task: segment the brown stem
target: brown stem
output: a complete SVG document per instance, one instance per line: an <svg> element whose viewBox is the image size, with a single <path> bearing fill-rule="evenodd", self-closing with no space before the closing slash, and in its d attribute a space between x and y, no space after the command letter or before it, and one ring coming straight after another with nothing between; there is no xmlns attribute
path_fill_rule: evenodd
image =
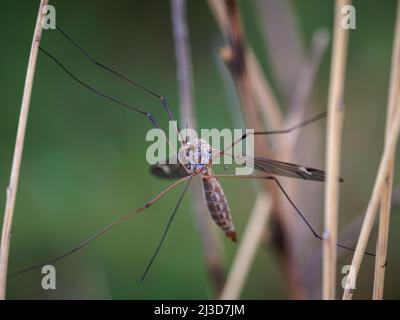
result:
<svg viewBox="0 0 400 320"><path fill-rule="evenodd" d="M221 17L226 17L226 20L219 22L219 26L225 26L224 34L225 34L229 43L221 52L222 57L230 70L238 91L241 101L246 120L247 127L253 128L260 131L263 127L260 121L259 110L252 86L250 82L250 76L247 64L247 58L252 56L247 54L239 13L236 1L232 0L225 0L224 5L225 14L221 12L221 2L217 1L210 1L214 7L220 8L214 12L219 12ZM274 245L277 250L280 263L286 279L288 283L288 289L289 293L292 298L300 298L304 295L298 276L295 260L292 249L292 240L290 236L290 221L285 211L281 209L279 194L277 189L267 184L262 184L264 192L270 192L273 198L273 208L272 215L274 226ZM266 140L256 139L255 144L257 153L266 156L268 151Z"/></svg>

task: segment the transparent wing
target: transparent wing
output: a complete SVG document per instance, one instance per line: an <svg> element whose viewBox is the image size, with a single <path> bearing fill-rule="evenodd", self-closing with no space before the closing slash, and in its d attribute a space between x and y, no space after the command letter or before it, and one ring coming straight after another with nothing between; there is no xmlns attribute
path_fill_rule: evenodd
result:
<svg viewBox="0 0 400 320"><path fill-rule="evenodd" d="M276 175L307 180L318 181L325 181L325 171L301 165L292 163L285 162L274 160L267 158L255 157L250 160L246 161L246 165L250 165L254 161L254 168L263 172ZM344 180L340 177L339 180L341 182ZM250 157L245 157L248 159Z"/></svg>
<svg viewBox="0 0 400 320"><path fill-rule="evenodd" d="M176 164L166 163L168 164L156 164L151 166L150 168L150 172L154 175L160 178L167 179L176 179L188 176L188 174L184 168L180 163Z"/></svg>

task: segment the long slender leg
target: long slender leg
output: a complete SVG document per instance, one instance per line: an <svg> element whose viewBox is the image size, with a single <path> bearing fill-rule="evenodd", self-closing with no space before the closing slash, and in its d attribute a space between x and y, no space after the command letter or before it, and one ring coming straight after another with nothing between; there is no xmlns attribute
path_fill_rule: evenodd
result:
<svg viewBox="0 0 400 320"><path fill-rule="evenodd" d="M170 107L169 106L168 102L165 97L145 87L139 83L129 78L121 73L106 65L100 62L96 59L90 54L80 45L75 41L57 24L57 30L74 46L85 56L93 63L104 70L124 80L143 91L159 99L167 113L170 121L175 121ZM176 128L178 133L180 133L180 130L178 124Z"/></svg>
<svg viewBox="0 0 400 320"><path fill-rule="evenodd" d="M82 86L91 91L97 95L106 99L114 103L127 109L141 114L145 116L152 124L156 128L162 130L158 123L151 114L144 110L140 108L131 105L111 96L104 93L92 86L81 80L66 67L56 58L51 54L47 51L41 47L38 48L52 60L69 76L75 81ZM176 151L172 144L170 142L164 133L164 137L173 150Z"/></svg>
<svg viewBox="0 0 400 320"><path fill-rule="evenodd" d="M320 240L325 240L324 237L317 233L315 229L309 222L304 215L300 210L295 204L283 187L277 178L273 176L245 176L223 175L214 175L214 177L219 178L243 179L250 179L269 180L273 180L294 209L309 229L315 237ZM355 249L338 243L336 245L337 247L352 251L355 251ZM371 256L375 256L375 254L366 251L365 254Z"/></svg>
<svg viewBox="0 0 400 320"><path fill-rule="evenodd" d="M176 205L169 219L160 241L149 262L140 280L142 282L145 278L154 261L160 250L163 244L173 220L180 205L187 191L191 181L191 176L180 196Z"/></svg>
<svg viewBox="0 0 400 320"><path fill-rule="evenodd" d="M326 117L327 113L324 111L291 127L286 129L269 131L258 131L251 134L252 135L265 135L284 134L289 133L297 129L303 128L304 127L316 121ZM247 138L249 135L245 132L240 138L235 141L229 146L215 155L213 159L213 160L218 157L224 154L235 145L240 142Z"/></svg>
<svg viewBox="0 0 400 320"><path fill-rule="evenodd" d="M116 226L126 221L132 217L136 214L141 212L147 209L154 204L165 195L181 183L186 180L187 180L193 176L188 176L176 181L161 192L151 200L142 207L119 218L98 231L94 234L71 249L56 257L50 259L46 261L15 272L8 275L8 279L9 278L37 269L47 264L51 264L60 260L78 251L89 244L96 239L103 235L111 229Z"/></svg>

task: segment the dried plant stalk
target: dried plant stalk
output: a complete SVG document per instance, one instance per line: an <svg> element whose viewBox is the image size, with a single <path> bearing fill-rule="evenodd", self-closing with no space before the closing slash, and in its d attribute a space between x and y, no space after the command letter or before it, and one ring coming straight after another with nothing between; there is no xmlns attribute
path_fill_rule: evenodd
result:
<svg viewBox="0 0 400 320"><path fill-rule="evenodd" d="M395 107L393 111L392 124L389 131L389 139L385 144L373 190L365 216L363 224L351 265L352 268L348 277L348 285L345 290L343 295L343 299L351 299L353 294L353 290L350 284L355 283L357 278L358 273L364 254L366 247L374 222L381 197L382 190L385 185L389 173L393 166L394 158L400 130L400 111L399 88L399 83L396 83L395 90L397 90ZM396 59L395 64L399 63L400 59Z"/></svg>
<svg viewBox="0 0 400 320"><path fill-rule="evenodd" d="M375 269L373 295L373 299L378 300L382 299L383 297L384 282L387 256L387 248L389 228L391 204L393 175L393 166L389 171L381 196L379 220L379 225L378 238L376 248L377 256L375 260ZM396 103L396 98L398 94L397 90L399 90L398 84L400 83L400 73L399 64L395 61L399 61L400 55L400 1L398 4L396 22L394 43L392 57L392 67L388 101L388 107L386 123L386 133L385 142L387 142L389 137L388 137L392 123L392 118Z"/></svg>
<svg viewBox="0 0 400 320"><path fill-rule="evenodd" d="M319 284L320 283L315 280L320 278L321 274L320 270L316 268L318 261L322 260L322 253L319 249L315 249L313 254L310 256L304 269L303 276L306 280L306 282L311 284L311 299L318 299L321 294L321 288ZM360 231L363 221L365 215L365 211L361 212L339 232L338 242L344 244L349 247L355 247L357 243L357 237ZM400 186L396 186L393 190L391 200L389 203L391 207L390 208L390 214L393 215L396 209L400 208ZM346 255L347 251L341 249L338 253L338 259ZM374 227L378 225L378 221L375 220Z"/></svg>
<svg viewBox="0 0 400 320"><path fill-rule="evenodd" d="M22 101L15 146L10 179L7 189L7 193L5 211L3 221L3 225L0 250L0 299L5 300L7 275L11 230L16 200L20 171L22 157L26 130L30 103L30 102L38 52L42 31L42 19L44 15L43 7L48 4L48 0L41 0L37 17L30 53L26 76Z"/></svg>
<svg viewBox="0 0 400 320"><path fill-rule="evenodd" d="M192 64L190 50L189 31L188 33L186 14L186 0L171 0L171 8L177 68L180 102L180 109L181 121L190 128L195 128L196 124L194 108L192 71ZM204 202L200 182L198 179L192 185L192 192L191 196L195 204L192 208L195 216L195 221L201 237L205 262L211 281L215 297L220 294L225 278L225 274L222 261L222 247L216 234L215 229L208 218L206 219Z"/></svg>
<svg viewBox="0 0 400 320"><path fill-rule="evenodd" d="M334 299L336 286L336 274L337 252L336 248L338 228L338 217L339 187L338 178L340 175L340 164L342 125L344 113L343 96L344 83L345 79L346 61L348 41L348 30L343 28L341 24L342 15L341 10L343 6L352 3L348 0L337 0L335 7L334 29L333 50L331 64L330 84L328 102L328 120L327 135L326 166L327 174L325 190L325 231L328 238L324 241L323 268L323 299Z"/></svg>
<svg viewBox="0 0 400 320"><path fill-rule="evenodd" d="M262 239L262 236L272 208L272 201L268 194L259 192L258 196L242 237L241 242L233 262L220 298L223 299L236 299L240 298L240 292L241 292L255 257L256 252Z"/></svg>

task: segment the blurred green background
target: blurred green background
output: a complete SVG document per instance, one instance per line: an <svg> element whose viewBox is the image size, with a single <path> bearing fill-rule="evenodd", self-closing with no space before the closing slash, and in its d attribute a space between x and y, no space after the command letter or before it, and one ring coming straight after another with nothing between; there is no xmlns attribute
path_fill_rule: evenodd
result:
<svg viewBox="0 0 400 320"><path fill-rule="evenodd" d="M149 174L145 156L147 145L145 135L150 126L142 116L126 111L94 95L76 84L45 56L39 54L34 86L13 229L9 271L14 271L62 253L117 217L142 205L170 183L159 180ZM188 201L184 202L163 248L145 282L140 283L139 279L159 239L180 191L175 190L147 212L118 227L80 252L57 263L57 290L45 291L40 287L41 275L39 270L8 280L8 299L98 298L107 299L211 298L211 291L203 260L201 245ZM346 180L341 189L340 224L344 225L365 208L372 188L382 148L396 4L394 0L354 0L357 13L357 30L351 31L346 86L346 114L344 131L342 171ZM169 1L75 1L49 1L57 9L57 21L73 38L101 61L110 65L167 97L174 112L178 113L177 86ZM20 105L32 35L39 1L1 1L0 7L3 17L0 21L0 36L3 40L0 55L0 189L0 208L4 208L5 192L9 177ZM233 101L217 65L217 50L224 43L205 1L188 1L188 14L194 71L196 110L199 126L205 128L232 128L235 117L228 105ZM148 110L165 126L166 117L159 102L93 66L56 32L44 31L42 45L84 80L107 92ZM286 298L286 288L272 250L260 249L243 292L242 298L269 299ZM312 33L319 27L332 28L333 1L299 0L292 1L305 42L309 44ZM254 189L251 184L225 181L224 188L240 235L254 201ZM240 1L247 36L262 63L268 77L273 81L254 1ZM397 230L400 221L398 208L392 216L385 293L386 298L400 298L400 280L396 275L400 262L400 255L396 245L400 239ZM330 58L329 53L324 56L312 102L322 111L326 106ZM374 260L366 258L357 285L357 298L370 298L373 279ZM237 246L224 239L226 270L231 265ZM341 264L349 263L352 255L346 255ZM324 162L312 164L321 168Z"/></svg>

